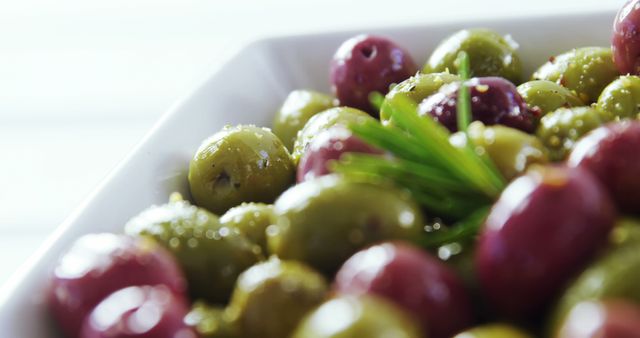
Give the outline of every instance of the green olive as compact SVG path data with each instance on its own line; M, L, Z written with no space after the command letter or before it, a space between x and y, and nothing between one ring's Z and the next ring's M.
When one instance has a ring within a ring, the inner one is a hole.
M288 337L305 315L324 300L328 286L323 276L303 264L293 261L283 261L273 257L269 260L253 266L240 275L229 306L227 310L228 317L235 323L243 337L279 338Z
M362 296L358 297L348 296L344 296L327 301L305 318L295 331L291 338L418 338L423 338L420 329L414 321L406 314L387 301L371 296Z
M332 108L315 115L309 120L298 134L293 149L292 156L295 163L297 163L307 147L315 137L318 134L322 131L337 125L346 125L354 123L362 123L369 119L374 119L370 115L363 111L354 108L346 107L335 107L337 108Z
M415 239L422 231L423 219L418 207L405 192L389 186L367 182L354 181L341 176L328 175L301 183L289 189L275 202L274 209L276 224L267 228L267 240L271 252L284 259L292 259L302 261L326 273L334 273L345 260L361 248L379 241L395 239Z
M203 142L191 161L188 178L192 196L197 204L215 213L220 214L243 202L259 202L270 203L294 181L295 167L287 150L279 139L267 129L248 125L241 125L234 127L226 127Z
M245 235L248 239L261 246L263 252L267 253L266 246L266 236L265 231L267 227L273 223L273 206L260 203L244 203L239 206L232 208L220 217L221 224L231 229L237 229L241 234Z
M461 147L466 145L466 137L468 134L474 145L487 153L504 177L508 180L510 180L525 172L529 165L536 163L544 163L548 162L547 150L539 139L534 136L513 128L500 125L486 126L479 121L475 121L468 126L467 133L459 132L451 136L451 143Z
M524 83L517 87L518 92L523 98L531 110L539 112L539 118L550 112L562 107L568 108L587 105L575 93L557 83L545 80L535 80Z
M564 159L574 146L575 142L584 135L590 131L602 125L606 120L602 112L592 107L575 107L571 108L560 108L544 116L541 120L536 133L546 147L549 151L550 159L556 161Z
M531 338L532 336L525 332L519 329L509 325L503 324L489 324L481 326L470 329L458 334L453 338Z
M638 118L640 111L640 77L636 76L621 76L604 88L598 99L597 107L602 111L610 114L610 119Z
M184 317L184 323L193 328L198 333L198 337L203 338L240 338L238 329L229 317L225 308L221 307L211 306L201 301L197 301L193 305L189 313Z
M613 62L612 52L610 48L596 47L586 47L584 48L578 48L557 56L539 68L533 75L533 80L548 80L559 84L575 92L580 99L587 104L595 102L604 88L620 75Z
M556 330L559 324L573 307L580 302L588 300L600 300L614 298L620 298L635 302L640 304L640 241L615 248L596 261L579 275L577 279L571 284L560 299L553 313L551 320L552 333Z
M522 67L520 59L516 51L518 45L508 37L504 37L494 31L487 29L464 29L447 38L438 45L423 68L422 73L429 73L449 71L458 74L458 67L456 60L459 52L466 51L469 56L472 75L477 77L488 76L497 76L505 78L516 84L520 83L522 76Z
M191 295L195 298L202 298L213 303L223 303L228 300L237 276L244 270L261 259L261 249L238 232L220 225L218 217L204 209L191 205L186 201L174 198L167 204L148 208L132 219L125 225L125 233L137 236L147 236L153 238L173 253L186 275Z
M334 106L334 100L331 96L311 90L294 90L289 94L276 114L273 124L273 131L282 141L288 150L292 151L293 147L298 131L302 129L307 121L314 115L318 113Z
M424 99L438 91L442 85L454 82L460 80L459 76L444 72L442 73L432 73L426 74L420 73L408 79L393 87L386 96L384 100L390 100L398 96L403 96L418 104ZM387 106L383 105L380 114L380 119L384 122L388 121L391 117L390 112Z
M624 217L617 220L615 227L611 233L610 240L611 244L615 247L625 246L626 245L640 243L640 220L628 217Z

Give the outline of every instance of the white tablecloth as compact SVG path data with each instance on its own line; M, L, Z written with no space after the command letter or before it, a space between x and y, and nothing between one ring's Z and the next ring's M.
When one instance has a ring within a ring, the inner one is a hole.
M611 9L620 7L624 0L540 0L530 1L466 0L446 1L424 0L409 1L277 0L200 1L192 0L33 1L5 1L0 2L0 264L0 285L21 265L43 240L126 154L170 104L246 43L264 36L357 28L365 31L370 27L516 15Z

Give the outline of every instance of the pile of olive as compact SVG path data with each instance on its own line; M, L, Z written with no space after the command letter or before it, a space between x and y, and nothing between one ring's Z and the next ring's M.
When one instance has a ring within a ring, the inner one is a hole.
M386 38L361 34L341 44L329 66L334 96L309 90L294 90L284 101L270 130L250 125L228 126L204 141L191 160L188 177L192 202L174 193L167 204L147 208L124 225L124 235L98 234L80 237L54 270L49 303L52 315L68 338L429 338L640 337L640 222L633 218L640 214L640 121L635 120L640 110L640 0L630 0L616 17L612 47L580 47L549 59L525 83L515 41L489 29L466 29L453 34L438 45L420 72L408 51ZM389 182L332 173L333 163L347 153L363 153L385 161L395 156L360 139L349 127L379 119L382 128L397 128L386 104L381 111L369 100L373 92L383 93L388 101L403 96L416 104L416 115L439 122L451 132L450 142L459 147L471 141L477 152L486 154L509 183L490 210L476 236L432 248L422 247L424 237L446 227L436 214L426 214L410 193ZM465 132L458 131L457 109L461 85L469 88L472 122ZM457 55L463 50L469 55L472 79L461 80Z

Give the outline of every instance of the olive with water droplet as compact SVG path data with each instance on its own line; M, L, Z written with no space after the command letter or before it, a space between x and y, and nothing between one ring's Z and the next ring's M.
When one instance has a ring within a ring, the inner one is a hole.
M597 108L610 115L609 119L614 119L635 118L639 116L640 112L640 77L636 76L621 76L604 88L597 102Z
M257 264L243 272L239 277L229 305L225 312L225 316L237 327L241 337L277 338L288 337L305 314L321 303L325 297L329 286L323 276L300 262L282 260L273 257L267 261Z
M535 72L532 77L533 80L549 80L569 89L576 92L577 96L584 102L588 104L596 101L603 89L620 75L613 62L612 52L610 48L596 47L585 47L583 48L577 48L552 58Z
M292 259L302 261L323 272L333 274L345 260L360 249L379 241L398 239L414 240L420 236L424 223L419 207L411 198L409 194L394 187L371 182L362 182L336 175L327 175L303 182L287 190L274 204L276 223L267 230L267 239L270 251L283 259Z
M125 227L125 232L130 235L145 236L153 238L174 254L186 275L190 293L195 298L202 298L213 303L222 303L227 301L237 277L241 272L262 258L260 247L254 244L237 231L233 231L229 228L221 226L218 217L204 209L191 205L186 201L176 199L167 204L148 208L130 220Z
M265 232L267 227L273 223L273 206L261 203L245 203L230 209L220 217L220 222L223 226L227 227L232 231L236 230L247 237L248 239L257 244L262 248L264 253L266 253L266 236Z
M550 112L562 107L569 108L569 107L584 106L586 103L581 100L574 92L554 82L546 80L535 80L520 84L516 89L525 101L527 105L532 111L536 111L539 118Z
M240 125L233 127L227 127L205 140L199 148L190 163L188 178L190 189L196 204L218 214L223 213L232 207L244 202L257 202L270 203L294 181L295 167L287 150L280 140L269 129L248 125Z

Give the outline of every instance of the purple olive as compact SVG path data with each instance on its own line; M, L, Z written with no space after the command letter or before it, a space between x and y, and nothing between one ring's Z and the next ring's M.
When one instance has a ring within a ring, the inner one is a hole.
M369 102L369 93L376 91L384 95L388 92L391 84L397 84L415 74L418 68L407 51L390 40L382 37L367 35L359 35L345 41L336 52L331 62L330 73L332 89L339 101L340 105L361 109L375 116L379 115L377 111Z
M579 303L571 310L564 322L556 337L561 338L621 338L640 337L640 306L634 303L624 300L607 300L603 301L587 301Z
M640 214L640 121L624 121L626 122L613 123L599 128L586 135L575 146L567 161L569 166L579 166L592 172L604 185L608 189L619 208L623 211Z
M510 183L493 207L480 234L476 250L475 265L482 291L492 307L499 312L514 318L532 316L545 307L570 278L583 267L599 248L607 242L607 235L613 227L616 212L613 203L605 189L592 174L582 168L552 167L536 167Z
M442 338L449 337L473 324L473 317L470 299L457 275L438 259L419 249L408 244L398 243L382 243L359 252L346 261L336 276L335 288L338 293L361 295L372 294L386 298L411 314L422 324L427 336L434 338Z
M91 314L86 317L81 333L80 338L197 338L195 332L182 321L189 311L186 300L182 294L175 294L164 285L157 286L133 286L116 291L107 297L95 307Z
M472 120L478 120L487 125L500 124L530 133L534 132L536 116L527 106L514 84L503 78L497 77L480 77L471 79L465 82L470 89L471 99ZM453 132L457 131L457 110L458 93L461 83L455 82L441 87L439 91L423 100L419 107L419 114L425 116L429 115Z
M619 72L623 74L627 74L640 75L640 0L629 0L619 11L614 21L612 43L613 60Z
M133 285L165 285L174 292L181 294L186 292L186 283L182 272L171 254L153 240L105 233L88 235L79 238L62 258L59 264L54 270L49 303L52 314L68 337L77 337L84 318L97 304L114 291Z
M339 160L343 154L354 152L358 153L381 154L380 150L366 143L352 133L347 129L339 126L324 131L317 135L312 142L307 148L300 160L297 171L297 181L302 182L316 177L325 175L330 173L329 162L335 160Z

